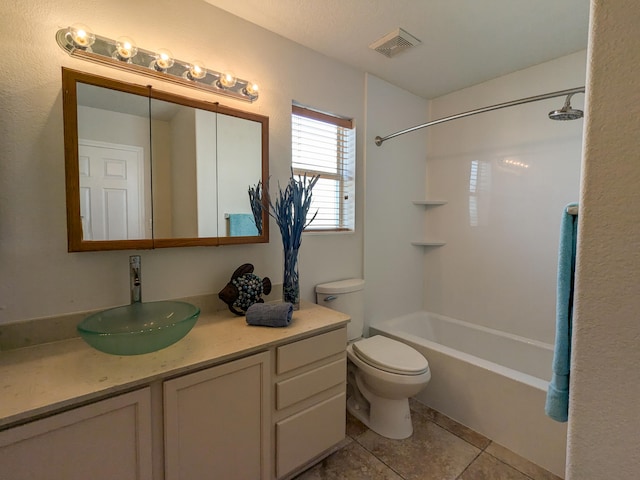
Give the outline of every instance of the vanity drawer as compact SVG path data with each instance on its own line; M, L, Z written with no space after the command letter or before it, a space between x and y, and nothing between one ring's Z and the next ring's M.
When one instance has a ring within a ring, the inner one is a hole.
M277 348L277 374L281 374L300 367L339 353L346 350L347 334L346 327L323 334L282 346Z
M276 424L276 440L277 444L276 453L277 476L281 477L307 462L338 443L345 438L346 393L340 393Z
M346 382L346 355L341 359L317 368L303 374L276 383L276 408L279 410L294 404L302 400L313 396L336 385Z

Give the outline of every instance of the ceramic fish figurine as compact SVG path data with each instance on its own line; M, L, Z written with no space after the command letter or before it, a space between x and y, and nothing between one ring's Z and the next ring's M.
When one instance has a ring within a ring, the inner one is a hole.
M253 273L255 267L251 264L247 263L242 265L235 270L230 281L218 294L219 298L227 304L231 312L237 315L245 315L247 309L255 303L263 303L262 294L268 295L271 291L271 280L267 277L262 279Z

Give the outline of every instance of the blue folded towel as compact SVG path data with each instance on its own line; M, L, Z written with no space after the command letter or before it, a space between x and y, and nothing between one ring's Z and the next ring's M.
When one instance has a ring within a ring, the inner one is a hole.
M577 233L578 216L569 214L567 208L577 206L577 204L570 204L564 209L561 225L558 262L556 314L556 333L552 373L552 378L549 384L545 406L545 413L551 418L560 422L568 421L569 388L573 303Z
M254 219L253 214L239 213L229 214L229 235L233 237L238 236L255 236L259 235Z
M247 324L255 326L282 327L288 326L292 322L293 306L291 303L268 304L262 303L255 303L248 308L245 315Z

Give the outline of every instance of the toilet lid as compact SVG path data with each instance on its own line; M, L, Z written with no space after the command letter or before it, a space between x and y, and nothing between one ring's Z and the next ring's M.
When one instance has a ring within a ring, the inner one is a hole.
M392 373L408 375L418 375L426 372L429 368L427 360L417 351L411 347L398 341L379 335L355 342L352 346L354 353L363 361L379 369Z

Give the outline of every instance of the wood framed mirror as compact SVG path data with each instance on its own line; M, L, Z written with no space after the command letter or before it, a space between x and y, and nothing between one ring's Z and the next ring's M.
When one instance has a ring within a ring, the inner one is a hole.
M267 208L263 208L261 220L253 217L248 189L259 181L268 182L268 117L169 93L147 86L137 85L62 68L68 244L70 252L84 251L157 248L187 246L212 246L232 244L267 243L269 239Z

